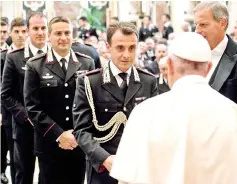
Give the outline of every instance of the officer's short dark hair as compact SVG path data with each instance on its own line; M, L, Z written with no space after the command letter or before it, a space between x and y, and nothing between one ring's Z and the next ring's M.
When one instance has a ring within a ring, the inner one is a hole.
M27 20L27 28L29 28L30 24L30 20L32 17L36 17L36 16L41 18L45 18L47 20L46 16L41 12L33 11L29 13Z
M118 21L119 21L118 17L112 17L111 19Z
M7 26L8 24L4 21L1 20L1 26Z
M8 17L1 17L1 23L2 21L6 23L7 26L9 24L9 20Z
M52 25L59 22L64 22L70 24L71 24L70 20L66 17L62 16L57 16L53 18L52 18L49 23L48 26L48 32L51 33L52 31Z
M170 15L168 14L163 14L169 21L170 19Z
M86 17L84 16L82 16L78 19L84 21L88 21Z
M145 17L144 15L144 19L146 16L150 22L151 20L151 16L146 15Z
M14 27L22 26L26 26L26 24L25 20L19 17L15 18L14 18L11 23L10 27L10 31L12 31Z
M109 26L107 29L107 41L110 45L111 43L111 41L112 37L117 30L121 30L121 32L125 35L130 35L134 33L138 38L137 28L133 23L126 21L123 22L119 22L111 24Z

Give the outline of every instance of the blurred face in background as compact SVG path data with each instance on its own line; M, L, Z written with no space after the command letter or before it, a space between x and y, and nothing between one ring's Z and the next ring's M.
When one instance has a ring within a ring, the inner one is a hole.
M143 21L144 26L148 26L150 23L149 17L145 17L144 16Z
M167 59L169 58L165 57L163 58L162 58L159 64L159 67L160 71L165 78L168 79L168 70Z
M39 49L44 47L46 43L47 35L47 21L45 17L41 17L36 15L36 16L31 17L29 21L28 35L29 35L31 43L37 48L39 48Z
M147 46L145 42L139 42L138 45L138 50L139 54L145 54L147 50Z
M162 44L158 44L156 47L156 53L155 51L156 60L158 61L162 58L166 56L167 56L167 49L166 45Z
M26 26L14 26L11 31L10 34L10 35L12 39L13 44L18 48L23 48L27 37L27 33L26 29L27 30Z
M5 42L8 36L8 27L6 24L5 26L1 26L1 36L0 45L2 46Z
M237 38L237 23L234 28L234 36L236 40Z
M155 45L155 43L153 39L151 38L149 38L145 40L146 46L147 44L147 49L149 50L153 50Z

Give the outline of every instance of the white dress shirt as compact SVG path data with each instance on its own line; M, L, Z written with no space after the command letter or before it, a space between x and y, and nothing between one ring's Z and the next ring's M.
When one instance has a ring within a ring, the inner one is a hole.
M225 50L227 46L228 42L228 37L225 35L224 39L212 50L212 67L209 72L207 76L206 77L207 81L209 81L215 70Z
M70 57L70 52L64 57L60 56L57 52L53 50L53 53L60 65L62 68L62 62L60 61L63 57L64 58L66 59L65 66L67 70L68 66L68 65Z
M111 71L117 82L119 87L120 87L123 81L123 80L119 75L120 73L124 73L118 69L111 60L110 63L109 61ZM127 76L127 85L129 85L129 79L131 75L131 73L132 67L130 67L125 73L129 74Z
M35 47L34 45L30 43L29 46L31 51L34 56L36 56L36 55L38 51L38 50L42 50L44 52L42 53L47 53L47 45L46 43L44 47L40 49Z
M205 78L195 75L183 77L177 81L175 83L170 91L147 100L136 106L132 112L125 127L115 158L110 175L119 180L119 183L134 184L237 184L237 104L217 92L209 86Z

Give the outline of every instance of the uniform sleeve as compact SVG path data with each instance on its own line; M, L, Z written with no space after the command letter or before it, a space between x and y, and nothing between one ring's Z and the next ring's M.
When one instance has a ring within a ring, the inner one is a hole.
M2 81L1 96L2 103L5 108L9 111L10 111L17 123L23 124L23 123L27 121L28 117L26 110L23 104L18 100L14 97L14 84L16 84L17 78L18 77L17 75L18 71L17 71L12 59L13 59L11 55L8 54L6 58L5 65L3 71Z
M92 114L91 109L89 105L85 91L84 82L84 78L79 77L77 80L77 85L75 93L74 101L73 114L74 130L73 134L74 134L80 147L85 153L96 171L99 172L100 169L105 159L111 155L99 145L101 144L95 140L94 139L93 133L95 128L92 122Z
M147 111L148 107L142 108L143 102L134 108L130 116L126 125L120 142L112 168L110 175L119 181L124 184L148 184L147 180L148 176L148 148L147 150L148 144L148 123L149 119L146 113L144 118L144 111Z
M25 103L28 113L28 114L34 125L37 131L41 133L43 137L51 142L52 142L56 141L58 137L62 134L64 130L46 114L41 107L39 95L40 87L40 80L38 74L34 69L32 66L31 62L27 62L27 69L25 74L24 91L24 97Z

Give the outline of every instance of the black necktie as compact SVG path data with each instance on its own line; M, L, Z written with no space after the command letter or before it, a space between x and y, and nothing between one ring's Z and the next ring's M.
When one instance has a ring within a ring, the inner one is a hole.
M129 74L122 72L124 73L120 73L119 75L123 80L122 85L121 83L120 87L125 97L127 90L128 86L127 85L127 75Z
M43 51L42 50L38 50L37 53L37 55L39 55L43 53Z
M65 63L67 62L65 58L63 58L59 61L62 62L62 66L61 67L65 75L66 73L67 72Z

